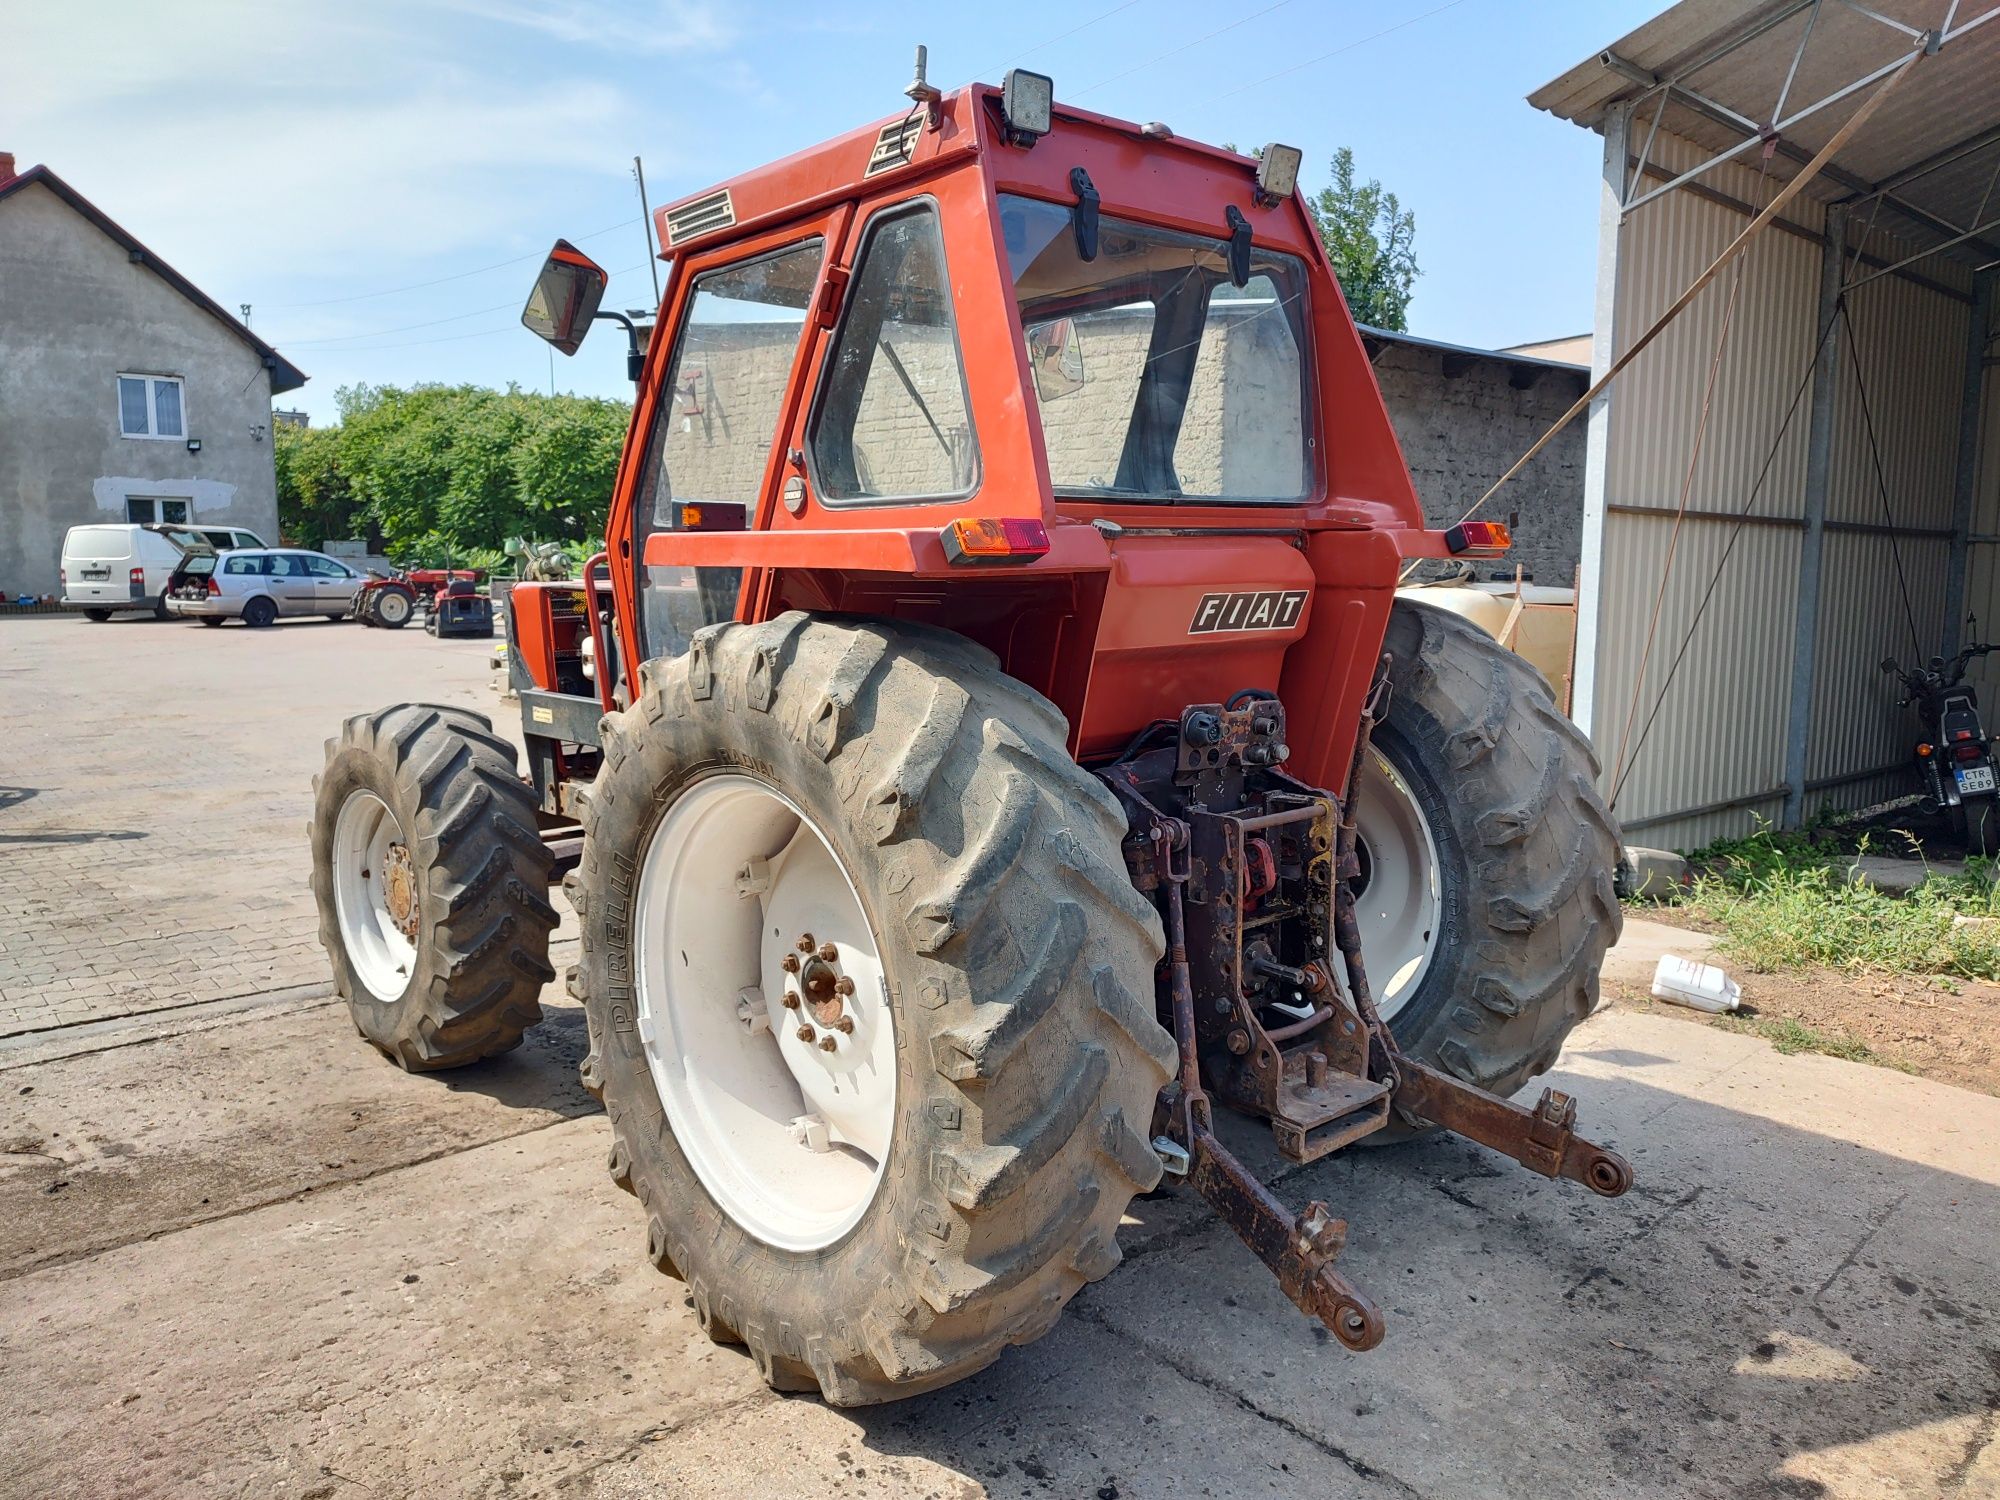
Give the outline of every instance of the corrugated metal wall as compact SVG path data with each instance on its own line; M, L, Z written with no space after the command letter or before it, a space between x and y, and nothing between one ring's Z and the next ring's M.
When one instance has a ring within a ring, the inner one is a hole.
M1802 544L1809 387L1821 258L1817 243L1769 228L1745 254L1733 314L1728 310L1735 268L1725 272L1614 386L1606 466L1603 596L1593 734L1633 842L1687 849L1778 816L1783 800L1787 714ZM1911 651L1896 562L1899 555L1924 655L1937 649L1947 547L1941 532L1949 526L1968 304L1889 276L1856 291L1850 310L1853 356L1843 347L1831 471L1808 783L1832 782L1807 800L1857 807L1901 789L1890 774L1862 775L1889 764L1908 737L1878 659ZM1746 225L1741 212L1683 191L1653 201L1627 220L1618 251L1618 325L1621 341L1639 335ZM1713 190L1761 207L1778 185L1732 162L1700 179ZM1690 476L1690 453L1725 317L1730 321L1706 435ZM1672 173L1698 163L1703 152L1662 134L1651 159ZM1817 235L1824 225L1821 207L1805 197L1789 204L1784 217ZM1883 464L1879 486L1853 368L1857 356ZM1671 546L1673 559L1642 684L1639 663ZM1930 262L1924 274L1970 289L1965 268ZM1913 249L1876 234L1866 248L1893 260ZM1969 597L1987 599L2000 559L1980 557L1987 583ZM1676 671L1674 661L1711 583L1714 589ZM1690 513L1672 540L1683 484Z
M1981 640L2000 640L2000 367L1988 366L1983 396L1977 484L1966 597L1969 611L1978 618L1972 635ZM1970 676L1989 715L2000 718L2000 654L1979 664ZM1993 342L2000 333L2000 296L1995 297L1988 331L1987 356L2000 356L2000 345Z

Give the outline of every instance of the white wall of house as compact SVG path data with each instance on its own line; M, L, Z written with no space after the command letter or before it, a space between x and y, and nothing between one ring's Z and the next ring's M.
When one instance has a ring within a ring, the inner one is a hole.
M126 520L133 505L157 515L161 500L183 501L193 521L244 526L277 541L276 491L271 441L271 376L257 350L169 284L45 185L36 182L0 200L0 596L55 594L62 537L73 524ZM118 380L120 373L178 377L181 383L182 436L136 437L122 435ZM188 452L187 439L199 439L200 452Z

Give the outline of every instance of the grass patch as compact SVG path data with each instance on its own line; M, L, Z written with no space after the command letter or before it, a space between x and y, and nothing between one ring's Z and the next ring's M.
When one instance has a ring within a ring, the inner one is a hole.
M1714 1018L1715 1024L1736 1032L1757 1036L1767 1041L1781 1054L1814 1053L1848 1061L1915 1073L1915 1066L1901 1060L1883 1056L1858 1039L1839 1033L1822 1032L1793 1019L1758 1015L1722 1014Z
M2000 917L2000 889L1985 862L1975 862L1962 877L1934 873L1909 897L1894 897L1852 879L1848 855L1830 853L1813 835L1762 830L1748 838L1723 841L1691 857L1699 872L1683 903L1689 913L1721 934L1720 951L1754 973L1817 967L2000 980L2000 921L1990 926L1957 924L1957 917Z

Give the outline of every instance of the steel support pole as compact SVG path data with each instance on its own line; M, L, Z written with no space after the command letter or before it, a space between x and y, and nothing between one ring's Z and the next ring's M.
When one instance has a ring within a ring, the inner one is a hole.
M1974 524L1985 355L1995 297L1995 275L1989 271L1975 277L1965 353L1954 486L1952 538L1949 544L1941 653L1950 658L1960 647L1966 603L1969 542Z
M1807 443L1803 521L1794 642L1786 735L1785 797L1780 826L1797 829L1803 821L1823 565L1825 525L1830 476L1835 396L1839 377L1841 332L1838 317L1845 259L1848 210L1834 205L1827 209L1820 284L1813 333L1822 336L1812 382Z
M1591 404L1587 415L1583 505L1579 562L1576 639L1572 674L1571 717L1585 734L1598 743L1602 760L1607 749L1595 732L1598 649L1602 625L1602 582L1612 391L1608 386ZM1631 119L1630 105L1614 105L1603 121L1603 153L1592 355L1592 383L1602 378L1618 355L1617 325L1619 254Z

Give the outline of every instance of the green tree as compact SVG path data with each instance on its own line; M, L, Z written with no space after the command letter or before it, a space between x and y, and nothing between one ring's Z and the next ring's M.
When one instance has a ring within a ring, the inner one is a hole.
M630 415L627 404L611 400L568 397L538 403L531 412L513 454L514 476L519 503L527 519L522 533L553 540L602 538Z
M1414 281L1420 273L1414 253L1415 218L1376 178L1357 184L1352 150L1343 146L1335 151L1331 164L1332 184L1307 198L1306 203L1356 321L1395 331L1404 330Z
M340 433L338 428L305 428L275 423L272 434L276 473L280 532L285 541L318 548L328 540L354 536L359 505L340 463Z
M371 530L398 559L497 551L509 537L595 544L602 536L631 407L620 401L469 386L421 385L408 389L360 385L339 390L340 425L292 435L278 454L282 520L286 534L309 542Z

